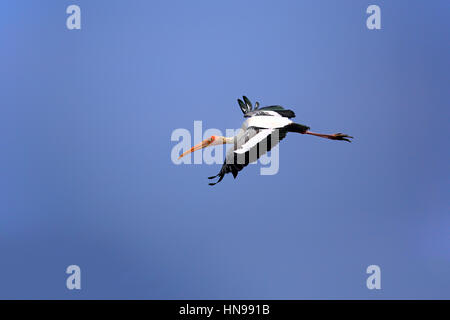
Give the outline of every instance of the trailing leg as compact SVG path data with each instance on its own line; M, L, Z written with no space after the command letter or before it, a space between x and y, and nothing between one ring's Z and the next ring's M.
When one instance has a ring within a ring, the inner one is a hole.
M334 140L338 140L350 142L352 141L349 139L353 139L353 137L342 133L328 134L323 134L306 131L305 134L307 134L329 139Z

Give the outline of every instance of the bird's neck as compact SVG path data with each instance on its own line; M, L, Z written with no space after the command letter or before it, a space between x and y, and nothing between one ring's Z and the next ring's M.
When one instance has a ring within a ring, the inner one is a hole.
M234 142L234 137L223 137L224 144L233 144Z

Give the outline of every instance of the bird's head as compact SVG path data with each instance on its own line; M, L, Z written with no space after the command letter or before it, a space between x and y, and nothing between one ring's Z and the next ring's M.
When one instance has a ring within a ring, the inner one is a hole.
M179 156L178 160L179 159L190 153L210 146L221 145L227 143L227 138L222 136L212 136L209 138L204 140Z

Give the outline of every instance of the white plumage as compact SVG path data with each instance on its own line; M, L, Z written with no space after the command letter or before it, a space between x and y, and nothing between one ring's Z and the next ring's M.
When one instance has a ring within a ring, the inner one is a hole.
M248 151L262 141L267 138L270 134L274 132L274 129L261 129L256 135L252 137L238 149L234 150L234 152L238 154L242 154Z
M294 122L285 117L279 116L274 116L271 115L267 116L254 116L245 121L243 125L243 131L250 127L263 128L267 129L271 129L282 128ZM244 125L246 128L244 130Z

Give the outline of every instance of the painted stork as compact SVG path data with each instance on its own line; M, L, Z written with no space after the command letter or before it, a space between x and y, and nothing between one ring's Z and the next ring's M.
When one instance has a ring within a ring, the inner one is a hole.
M284 109L282 106L276 105L259 108L259 103L256 101L254 109L248 97L243 96L243 102L240 98L237 101L246 119L243 124L237 135L232 137L213 136L201 142L179 156L179 158L198 150L211 146L226 144L234 144L234 147L227 152L225 160L220 172L216 175L208 178L209 179L220 178L215 182L208 185L214 185L220 182L226 173L231 173L235 179L239 172L250 163L258 159L281 141L285 137L288 132L294 132L302 134L306 134L328 139L351 142L352 137L342 133L330 134L324 134L311 132L309 127L301 124L296 123L289 119L295 118L295 113L291 110Z

